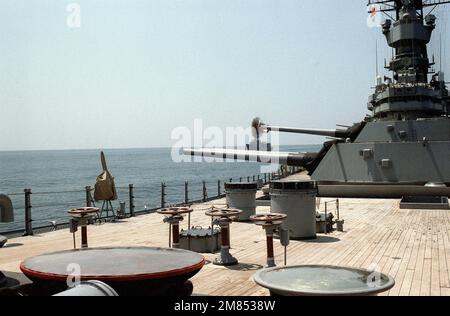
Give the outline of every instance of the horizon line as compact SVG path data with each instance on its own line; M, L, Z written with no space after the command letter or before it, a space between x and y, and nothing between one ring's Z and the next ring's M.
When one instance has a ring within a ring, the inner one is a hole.
M13 152L34 152L55 151L94 151L96 150L101 151L106 150L104 151L111 150L128 150L151 149L165 149L172 148L172 146L149 146L147 147L121 147L99 148L75 148L53 149L8 149L4 150L0 149L0 153ZM287 144L285 145L279 145L282 146L321 146L321 144Z

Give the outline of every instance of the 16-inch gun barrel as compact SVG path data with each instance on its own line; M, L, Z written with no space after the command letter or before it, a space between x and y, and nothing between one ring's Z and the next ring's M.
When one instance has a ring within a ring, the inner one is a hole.
M291 166L301 166L303 167L310 163L317 158L317 153L304 153L282 152L253 151L249 150L227 149L210 149L206 148L194 149L183 149L182 152L185 155L214 158L219 159L226 159L238 161L248 161L272 164L285 164Z
M347 130L337 129L316 129L294 128L287 127L269 126L265 126L266 130L269 131L289 133L305 134L312 135L324 136L336 138L340 138L344 139L348 137L351 133Z

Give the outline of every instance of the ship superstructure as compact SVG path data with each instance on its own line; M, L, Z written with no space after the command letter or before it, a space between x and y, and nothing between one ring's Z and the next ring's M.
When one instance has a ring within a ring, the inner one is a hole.
M435 61L429 59L428 47L432 34L436 27L437 19L432 13L435 7L450 3L449 1L393 0L370 0L369 5L378 7L379 11L388 16L381 28L389 46L393 49L393 58L386 67L392 75L383 78L378 76L374 93L370 95L368 103L369 115L362 121L346 129L330 130L304 129L268 126L261 123L260 128L267 132L281 132L320 135L331 137L331 141L325 142L320 153L270 153L259 151L247 151L234 159L258 161L262 158L273 157L280 158L280 163L305 167L313 180L318 182L320 194L325 196L356 197L401 197L406 195L443 196L450 196L450 99L443 71L431 71ZM185 151L186 154L230 158L234 151L226 150L190 149Z

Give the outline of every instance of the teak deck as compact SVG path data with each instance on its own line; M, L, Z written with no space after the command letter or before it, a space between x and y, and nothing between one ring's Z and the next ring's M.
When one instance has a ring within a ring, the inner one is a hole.
M327 235L319 234L318 240L306 241L292 241L288 248L287 260L289 265L300 264L326 264L368 268L376 266L381 272L389 274L395 278L396 286L384 295L435 295L450 296L450 211L426 210L399 210L399 200L340 199L340 217L345 220L344 232L333 232ZM209 263L193 279L195 295L250 296L269 295L268 291L255 284L251 276L265 265L266 252L265 235L262 229L250 223L232 223L231 228L231 239L232 253L239 261L240 265L229 267L218 267ZM163 216L156 214L150 214L106 224L88 226L89 246L93 247L116 246L149 246L168 247L168 225L162 222ZM23 237L11 239L4 249L0 249L0 269L13 277L24 277L18 274L20 262L28 257L48 252L73 248L72 236L67 229L30 237ZM203 214L210 205L224 206L225 198L216 201L192 206L195 210L191 219L191 225L208 227L211 219ZM275 240L276 261L278 265L283 265L283 247ZM269 207L258 207L258 212L268 212ZM205 254L206 260L212 260L215 255ZM322 211L326 199L322 199L321 204ZM181 228L187 228L186 218ZM79 231L77 237L77 247L80 242Z

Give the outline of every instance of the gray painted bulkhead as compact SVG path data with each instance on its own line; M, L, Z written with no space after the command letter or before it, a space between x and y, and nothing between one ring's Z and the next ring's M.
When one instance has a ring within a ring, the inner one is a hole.
M401 121L376 121L368 123L366 125L355 141L356 143L377 142L423 142L425 137L427 141L450 141L450 118L436 118Z
M333 146L313 174L312 179L318 181L323 181L357 183L404 183L425 184L429 182L437 182L450 184L450 141L445 142L430 142L424 146L422 143L357 143L337 144Z
M399 197L410 194L425 195L450 195L450 118L439 118L414 120L408 121L376 121L367 123L354 143L338 143L332 146L311 177L321 184L319 192L320 196L334 196L339 186L339 196L357 197L370 195L374 197ZM430 182L445 183L448 188L425 188L425 184ZM346 190L341 186L347 186Z

